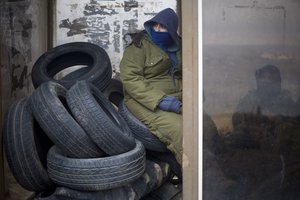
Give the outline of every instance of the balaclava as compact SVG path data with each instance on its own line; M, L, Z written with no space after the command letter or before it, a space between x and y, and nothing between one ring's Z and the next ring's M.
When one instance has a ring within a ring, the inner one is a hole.
M166 36L166 34L160 32L159 34L164 35L162 36L168 39L168 37L171 37L173 41L168 41L171 44L167 47L166 51L169 52L176 52L179 48L179 37L177 33L179 22L177 14L170 8L166 8L158 13L153 18L149 20L144 23L144 27L147 32L150 36L152 39L153 25L156 23L162 24L168 31L168 35L170 36Z
M144 25L145 29L151 38L153 42L167 53L172 62L172 64L170 67L170 73L173 78L174 69L178 62L176 55L176 53L179 49L180 44L179 43L179 37L177 33L178 26L179 24L179 20L177 15L171 8L167 8L163 10L162 10L151 19L145 22ZM154 24L155 24L158 23L162 25L166 28L168 32L156 32L153 28Z
M258 93L261 97L268 98L272 98L277 95L280 94L281 90L281 77L279 69L276 66L272 65L265 65L265 66L255 72L255 76L257 84L257 89Z

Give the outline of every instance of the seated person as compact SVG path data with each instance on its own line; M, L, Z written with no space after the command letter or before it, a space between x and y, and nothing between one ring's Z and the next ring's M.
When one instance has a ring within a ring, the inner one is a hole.
M291 97L288 91L281 88L281 77L279 69L273 65L266 65L256 71L255 74L257 89L249 91L247 95L241 99L237 106L236 110L233 114L232 119L233 127L232 136L227 139L234 144L241 144L245 146L258 147L263 147L263 149L273 151L275 147L274 144L275 140L274 129L278 123L282 122L285 119L291 119L297 114L295 101ZM238 138L238 142L231 141L235 137Z
M120 76L123 84L124 92L124 102L132 114L148 127L150 131L160 139L175 156L179 164L182 164L182 117L181 113L182 99L182 81L181 58L181 43L179 35L177 34L178 24L178 17L172 9L168 8L161 11L151 19L144 23L145 30L137 34L130 45L125 50L120 65Z
M294 101L291 97L288 91L281 88L281 77L279 69L273 65L267 65L259 69L255 73L257 89L255 90L249 91L247 95L241 99L237 106L236 110L232 117L233 128L242 123L247 123L260 122L254 119L257 116L265 116L270 117L277 116L292 117L296 115L296 105Z

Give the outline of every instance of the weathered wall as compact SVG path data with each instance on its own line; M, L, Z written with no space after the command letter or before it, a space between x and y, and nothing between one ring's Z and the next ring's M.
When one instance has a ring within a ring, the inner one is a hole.
M97 44L106 50L111 59L114 75L119 72L119 64L124 48L130 41L130 37L125 36L128 33L133 33L139 30L143 29L143 22L152 17L159 11L167 7L173 8L176 11L177 0L171 0L167 1L159 0L137 0L139 1L130 0L126 1L122 0L110 0L106 1L102 0L84 0L80 1L72 0L61 0L56 2L56 18L54 44L56 46L65 43L76 41L85 41Z
M38 57L46 50L47 44L47 27L46 10L47 0L20 0L18 1L1 1L1 21L0 25L1 35L1 80L3 95L6 98L1 102L5 105L9 104L10 100L30 95L32 88L30 75L32 66Z
M204 64L203 75L205 99L204 108L213 116L219 127L223 133L231 129L231 115L239 101L249 90L256 88L254 73L259 68L267 64L277 65L281 72L282 82L282 87L290 91L292 97L295 101L300 95L300 28L299 24L300 18L300 1L290 0L229 0L225 1L221 0L203 0L203 54Z
M204 35L205 37L204 44L219 44L238 45L272 45L276 44L285 45L300 45L299 35L300 29L299 23L300 15L300 2L296 0L214 0L203 0L203 17Z
M30 95L33 89L30 75L33 64L40 55L46 50L47 40L47 0L2 0L0 3L0 65L1 75L0 79L1 95L1 125L2 123L3 117L10 104L16 100ZM23 199L28 198L29 193L25 191L13 181L12 177L8 170L7 166L0 160L0 171L3 172L3 168L5 165L7 171L5 171L6 189L10 198L15 199ZM4 193L2 185L4 178L2 172L0 175L0 199L4 199L3 194ZM2 145L0 142L0 147L2 151ZM2 156L2 152L0 150L0 157Z

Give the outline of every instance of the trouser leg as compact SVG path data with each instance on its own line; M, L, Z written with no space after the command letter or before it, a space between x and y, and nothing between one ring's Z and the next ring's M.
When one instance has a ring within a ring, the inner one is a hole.
M175 113L158 110L158 111L154 113L150 118L150 116L144 121L142 122L144 123L149 127L150 131L160 139L175 156L179 164L182 165L182 156L183 152L182 145L182 115L177 114Z

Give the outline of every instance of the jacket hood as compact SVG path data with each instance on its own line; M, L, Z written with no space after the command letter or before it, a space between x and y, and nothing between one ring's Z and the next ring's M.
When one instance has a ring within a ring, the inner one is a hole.
M177 15L171 8L167 8L163 10L162 10L151 19L149 20L144 23L144 27L145 29L151 38L151 29L155 23L157 23L161 24L166 27L174 42L174 44L168 48L168 51L177 51L179 48L179 37L177 33L178 26L179 24L179 20Z

